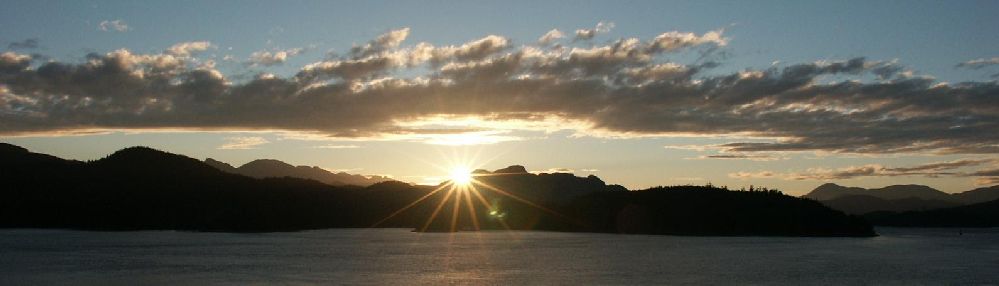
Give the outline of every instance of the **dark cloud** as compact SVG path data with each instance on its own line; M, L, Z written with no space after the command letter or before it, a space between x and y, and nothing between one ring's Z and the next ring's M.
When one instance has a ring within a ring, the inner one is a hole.
M767 161L780 159L780 158L765 154L721 154L717 155L708 155L699 157L699 159L732 159L744 160Z
M994 168L996 169L989 169L977 171L969 174L969 175L974 176L995 176L999 177L999 168Z
M945 162L938 162L908 167L890 168L885 169L892 172L901 172L903 173L908 172L931 171L941 171L973 166L977 166L997 161L993 159L962 159L958 160Z
M196 64L193 54L211 47L206 41L180 44L158 54L134 54L127 50L91 55L82 63L32 61L32 57L8 51L0 55L0 134L65 130L130 128L271 129L318 132L332 136L363 137L405 132L400 123L435 116L472 116L540 125L555 117L557 123L543 128L574 129L582 135L609 136L732 135L764 138L720 146L731 154L773 151L821 151L867 153L999 153L999 87L996 82L939 83L927 77L914 76L898 63L861 58L795 64L761 70L745 70L729 74L705 73L719 63L708 61L690 65L669 61L673 53L702 48L708 53L728 42L720 30L701 34L668 32L649 40L626 38L600 45L574 46L512 46L508 38L491 35L459 45L437 46L427 43L403 46L409 29L393 30L343 55L307 65L294 76L286 78L267 76L233 84L215 69ZM513 124L506 128L536 128Z
M8 45L8 49L15 50L20 50L37 49L39 46L39 40L35 38L30 38L22 41L16 42L10 42Z

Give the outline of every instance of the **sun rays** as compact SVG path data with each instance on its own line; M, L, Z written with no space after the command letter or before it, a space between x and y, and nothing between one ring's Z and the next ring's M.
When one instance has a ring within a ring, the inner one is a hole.
M462 166L453 166L450 172L449 177L452 183L458 186L463 187L469 186L472 182L472 170L466 167Z
M481 230L484 224L483 220L488 220L493 227L499 226L507 230L511 230L511 226L507 222L509 210L502 209L497 202L497 198L506 198L555 216L562 219L572 220L561 214L536 202L500 188L490 177L516 174L498 174L473 169L472 166L482 166L474 163L479 154L470 157L467 152L460 157L456 152L450 156L442 156L450 159L443 165L431 164L443 173L447 174L447 180L429 192L399 209L392 212L386 217L371 226L376 227L412 209L424 209L423 215L429 213L424 220L419 222L416 226L416 230L422 232L455 232L461 230Z

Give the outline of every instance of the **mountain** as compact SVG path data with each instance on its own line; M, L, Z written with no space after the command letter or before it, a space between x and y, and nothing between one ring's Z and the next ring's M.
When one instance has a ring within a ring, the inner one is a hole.
M849 214L863 214L878 211L896 211L925 210L957 206L962 205L955 202L939 200L927 200L915 197L904 198L900 199L888 200L873 196L865 195L848 195L846 196L841 196L828 200L820 201L825 205Z
M996 186L977 188L966 192L958 193L952 195L955 200L965 204L972 204L986 202L995 200L999 199L999 185Z
M332 187L315 181L289 178L260 180L222 172L195 159L143 147L126 148L99 160L87 162L71 161L3 145L0 150L0 176L5 185L0 194L0 227L65 228L121 230L140 229L161 229L227 231L270 231L308 229L348 224L335 218L346 217L347 209L341 202L351 195L347 190L340 192Z
M873 228L859 217L849 216L807 199L792 197L773 191L741 192L707 186L677 186L628 191L619 186L606 184L596 176L578 177L569 174L530 174L520 165L492 171L476 171L475 180L481 183L474 188L454 188L447 184L436 186L418 186L395 181L382 182L366 187L328 185L315 180L288 177L259 179L220 170L218 162L206 162L145 147L127 148L95 161L79 162L36 153L8 144L0 144L0 179L5 185L0 190L0 228L62 228L108 230L178 230L246 232L291 231L325 228L362 227L404 227L427 231L500 230L505 229L696 235L873 236Z
M867 214L864 217L869 221L877 225L890 226L917 227L999 227L999 200L991 201L955 207L921 211L893 212L875 212Z
M984 202L999 199L999 186L980 188L960 193L950 194L922 185L895 185L874 189L868 189L856 187L845 187L831 183L827 183L818 187L803 197L819 201L832 208L851 214L862 214L880 211L898 212L927 210L953 207Z
M290 177L316 180L330 185L339 186L346 185L367 186L386 181L391 181L391 178L380 176L368 176L349 174L344 172L334 173L318 167L312 166L294 166L278 160L268 159L258 159L245 164L237 168L226 163L210 158L206 158L204 163L228 173L238 174L256 178L271 178Z
M490 172L486 170L473 170L473 177L486 185L514 193L531 200L535 201L555 203L564 203L576 198L590 193L606 191L628 191L624 187L617 185L608 185L598 177L591 175L584 177L578 177L570 173L547 173L533 174L528 172L524 166L515 165Z
M856 195L862 195L874 197L886 200L893 200L911 198L916 198L926 200L939 200L946 201L951 199L950 195L946 193L927 186L919 185L893 185L875 189L868 189L856 187L846 187L831 183L827 183L818 187L803 197L820 201L825 201L845 196Z

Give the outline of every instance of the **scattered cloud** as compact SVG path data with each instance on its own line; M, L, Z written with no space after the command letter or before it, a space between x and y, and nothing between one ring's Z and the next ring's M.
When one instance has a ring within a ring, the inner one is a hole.
M207 50L208 48L213 47L211 43L207 41L197 41L193 42L185 42L176 44L167 49L166 53L177 56L182 57L188 57L195 53Z
M314 146L313 148L322 149L353 149L362 148L361 146L357 145L322 145L318 146Z
M858 166L849 166L835 169L817 168L810 168L803 172L796 172L782 173L770 171L748 172L742 172L730 173L728 177L740 179L765 178L777 178L787 180L818 180L822 181L837 180L844 180L865 177L885 177L908 176L939 177L943 176L956 177L984 177L999 176L999 169L987 169L971 172L962 172L957 169L969 167L975 167L999 162L999 159L962 159L944 162L937 162L905 167L888 167L878 164L870 164ZM978 178L977 181L986 181L991 178Z
M995 168L997 169L991 169L983 170L971 173L970 175L973 176L999 176L999 168Z
M612 29L616 26L613 22L599 22L594 28L590 29L577 29L575 32L575 36L574 40L589 40L593 38L598 34L608 33Z
M536 173L534 174L543 173L571 173L575 172L575 170L568 168L563 168L558 167L554 168L550 168L545 170L536 171L532 171L531 173Z
M226 137L227 142L224 144L219 146L217 149L226 150L241 150L256 149L257 146L269 143L271 142L262 137Z
M994 57L992 58L982 58L971 60L957 64L956 67L962 68L975 69L975 70L994 65L999 65L999 57Z
M693 159L718 159L741 160L764 161L771 161L785 159L789 159L786 157L780 157L769 154L718 154L714 155L703 155Z
M16 50L20 50L37 49L39 46L39 40L36 38L30 38L22 41L12 42L8 43L8 49Z
M552 29L543 35L538 39L538 42L543 45L547 45L557 40L565 37L565 35L560 31L556 29Z
M985 177L981 178L976 178L975 180L975 184L979 186L986 186L999 185L999 177Z
M748 69L730 73L708 72L720 64L713 52L730 41L721 29L700 34L671 30L651 39L623 38L601 44L571 43L566 46L511 45L511 39L493 34L458 45L406 44L410 29L404 28L387 32L345 54L303 66L293 77L262 76L238 83L228 82L224 74L190 56L211 47L209 42L180 43L158 54L138 54L125 49L90 55L83 62L41 61L11 50L0 54L0 134L11 135L86 129L144 129L283 130L317 133L329 138L356 139L416 140L433 144L490 143L524 139L509 132L517 130L572 130L576 135L621 138L668 136L735 136L746 138L708 147L723 155L794 151L864 154L930 153L937 154L999 154L999 106L994 95L999 93L999 81L944 83L927 76L915 75L895 60L883 61L861 58L782 64L759 70ZM406 123L434 117L462 117L482 119L460 132L435 133ZM693 64L674 62L673 54L700 48L703 56ZM607 22L592 29L595 33L611 29Z
M731 178L742 179L752 179L773 178L780 177L781 174L770 171L748 172L739 171L741 172L730 173L727 175Z
M131 30L131 27L127 25L124 21L120 20L105 20L100 22L98 26L98 30L107 32L108 31L125 32Z
M252 65L269 66L281 65L289 58L300 54L305 50L301 48L293 48L291 49L272 51L260 51L252 53L248 62Z

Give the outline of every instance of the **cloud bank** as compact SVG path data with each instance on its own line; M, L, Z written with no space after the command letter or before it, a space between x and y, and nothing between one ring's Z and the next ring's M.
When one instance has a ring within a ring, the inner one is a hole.
M210 65L198 64L197 53L212 47L208 42L182 43L154 54L140 54L124 49L88 56L81 62L43 61L12 51L0 53L0 134L9 135L79 130L172 128L216 130L272 130L303 131L341 138L362 138L427 133L426 128L406 123L441 117L475 117L491 127L467 126L469 132L481 132L504 142L508 130L574 130L579 136L730 136L761 139L720 145L723 151L739 154L775 151L816 151L862 153L999 153L999 87L996 82L941 83L927 76L915 76L897 62L860 58L781 65L761 70L750 69L724 74L706 72L720 65L711 54L730 41L721 30L698 33L667 31L650 39L622 38L601 44L577 43L558 45L517 44L510 38L492 34L457 45L406 44L410 28L389 31L339 56L308 64L287 78L270 74L235 83ZM608 33L612 24L598 24L595 28L576 31L576 39L592 38L589 33ZM292 54L286 50L283 57L275 53L257 55L261 65L277 64ZM691 51L702 55L697 62L685 64L672 60Z
M836 169L816 168L811 168L804 172L797 172L781 173L772 171L742 172L730 173L728 177L740 179L776 178L786 180L815 180L819 181L844 180L866 177L894 177L901 176L946 177L968 177L975 178L976 184L981 185L990 184L999 181L999 168L994 163L999 163L999 159L987 158L985 159L960 159L951 161L930 163L906 167L889 167L878 164L870 164L859 166L850 166ZM976 171L958 171L962 168L978 167L986 166Z

